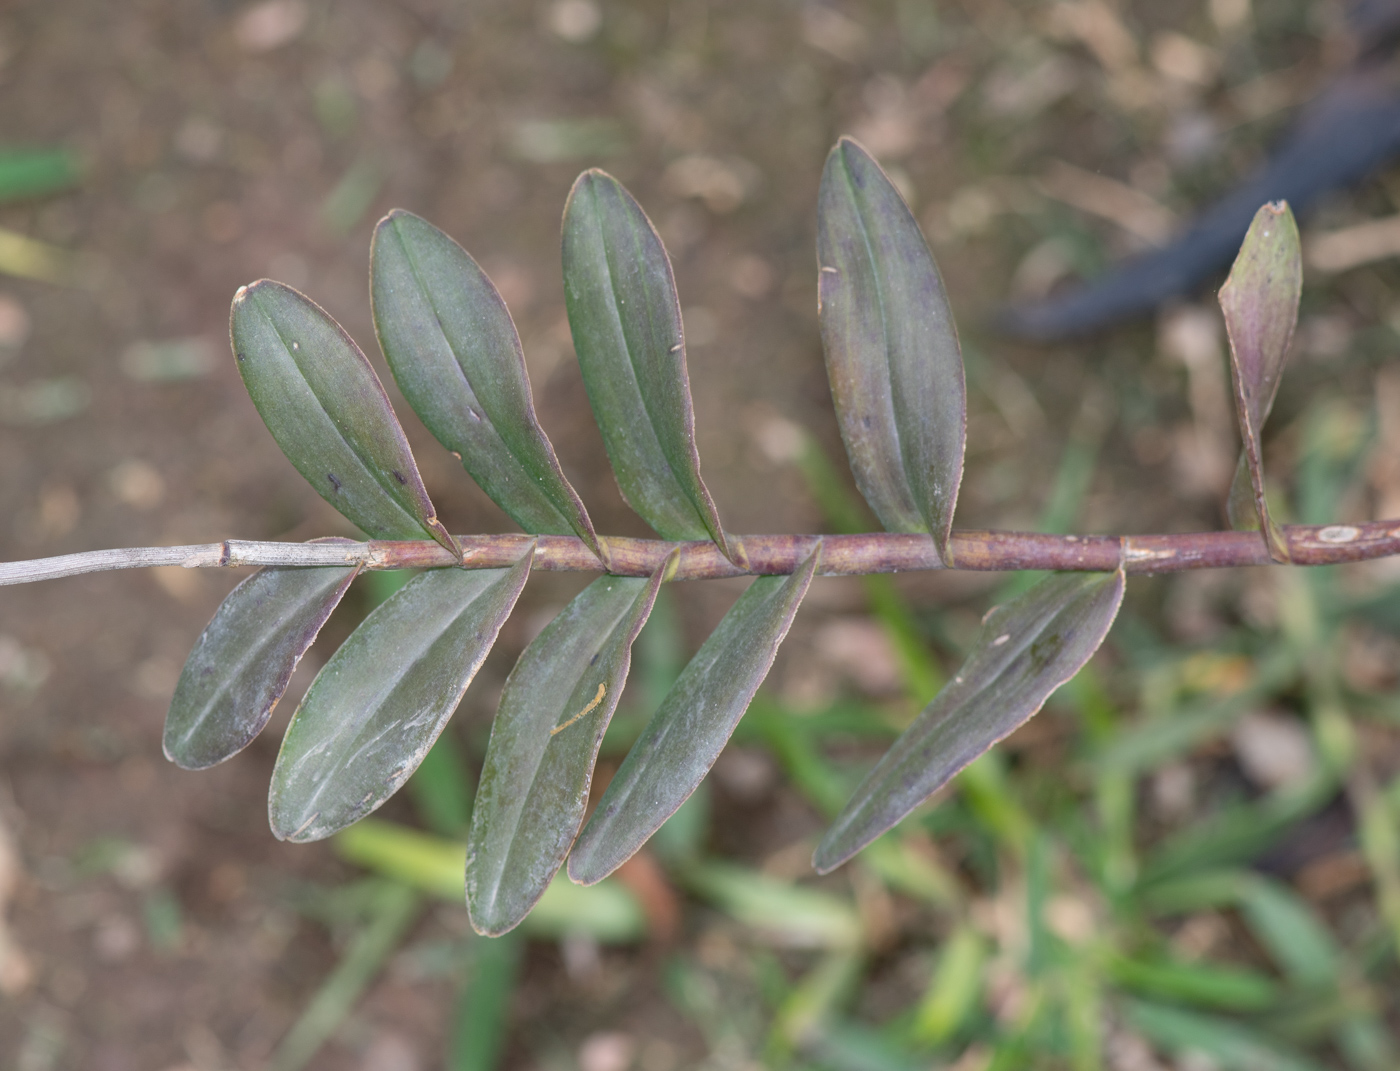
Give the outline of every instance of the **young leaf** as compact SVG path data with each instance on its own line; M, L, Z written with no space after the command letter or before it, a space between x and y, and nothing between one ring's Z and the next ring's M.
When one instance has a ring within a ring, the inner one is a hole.
M829 378L841 429L858 488L888 531L931 533L944 561L963 465L966 419L964 372L957 335L938 269L914 218L898 191L870 155L852 139L843 138L829 155L822 178L818 214L819 316Z
M424 572L374 610L321 670L289 724L274 770L268 799L272 830L279 839L303 842L325 838L376 809L408 779L445 726L519 596L533 559L533 545L513 568L502 570L441 569Z
M1279 563L1290 560L1285 539L1270 517L1265 495L1261 445L1261 432L1275 398L1297 318L1302 276L1300 242L1294 217L1286 202L1265 204L1256 215L1227 280L1219 294L1230 344L1232 381L1244 452L1231 489L1228 508L1233 528L1262 529L1272 558ZM1253 517L1249 509L1252 492Z
M553 449L537 419L519 337L503 299L481 268L452 238L415 215L397 209L378 223L371 248L371 295L376 328L385 357L403 394L438 441L459 456L465 468L492 499L528 533L577 534L602 558L602 549L583 504L565 477Z
M1103 641L1122 601L1125 577L1121 569L1116 574L1053 573L1016 600L994 609L986 618L981 634L961 669L890 748L858 788L815 852L814 867L822 874L834 869L898 822L968 764L1035 714L1053 691L1076 674Z
M185 769L204 769L226 760L246 747L264 728L300 660L358 573L358 567L331 568L265 568L244 579L225 599L191 651L175 689L164 730L163 746L166 757Z
M562 249L566 307L585 386L623 497L647 523L667 540L713 540L732 559L716 510L700 476L680 311L670 262L656 229L630 194L612 177L595 169L581 174L570 193L564 213Z
M526 649L506 682L492 730L468 839L466 898L472 925L483 934L496 937L517 925L538 901L563 862L582 824L597 752L627 677L631 646L651 610L667 567L663 565L649 580L606 576L594 581L557 616Z
M237 291L231 310L231 338L240 374L254 403L284 454L326 500L372 537L382 539L419 539L429 536L457 554L456 544L438 520L400 425L371 365L350 337L326 312L295 289L264 279Z
M601 880L632 856L696 789L718 757L767 672L819 565L821 542L791 576L760 576L753 581L681 674L623 762L569 856L568 874L574 881L589 885Z

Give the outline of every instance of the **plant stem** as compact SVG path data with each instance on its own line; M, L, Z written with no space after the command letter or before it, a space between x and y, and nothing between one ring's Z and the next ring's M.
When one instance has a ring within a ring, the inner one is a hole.
M457 536L464 553L459 564L444 547L430 540L305 543L235 541L195 545L102 550L27 561L0 563L0 586L108 570L162 566L193 568L241 566L331 566L361 564L369 570L442 567L501 568L516 562L532 540L536 542L535 570L602 572L601 563L578 537L503 535ZM953 532L950 548L954 568L981 571L1046 570L1110 572L1122 565L1129 574L1154 574L1198 569L1272 564L1264 540L1258 532L1214 532L1129 536L1086 536L965 530ZM754 574L788 575L803 562L818 538L824 542L821 575L859 575L943 569L931 539L923 535L874 533L854 535L738 535L751 567L747 574L709 542L680 543L615 537L605 538L616 575L649 576L677 545L682 550L676 580L698 580ZM1380 521L1357 525L1283 526L1283 533L1294 565L1321 565L1360 561L1400 554L1400 521Z

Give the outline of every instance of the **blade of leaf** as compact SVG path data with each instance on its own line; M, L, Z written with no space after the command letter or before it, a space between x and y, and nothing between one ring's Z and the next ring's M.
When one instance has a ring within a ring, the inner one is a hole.
M598 749L627 677L631 647L654 604L663 576L679 559L677 551L649 580L606 576L594 581L549 624L524 652L504 685L483 768L468 841L466 898L472 925L480 933L495 937L513 928L529 913L563 863L582 825Z
M460 550L438 520L403 432L382 387L368 360L337 322L311 300L284 284L263 280L239 289L232 304L230 332L238 368L253 402L283 452L323 498L374 539L418 539L428 535L458 555Z
M501 295L474 259L448 235L411 213L396 209L378 223L371 248L371 295L376 328L385 357L404 396L439 442L458 455L472 478L528 533L577 534L602 558L602 548L582 502L565 477L550 442L538 422L518 333Z
M564 213L562 253L567 313L588 396L624 499L650 525L667 540L712 540L733 560L714 505L700 475L680 310L670 262L658 233L636 201L613 177L595 169L581 174L570 193Z
M1231 489L1229 511L1231 524L1237 528L1262 528L1272 558L1280 563L1289 561L1286 541L1269 514L1265 493L1261 443L1262 429L1274 402L1297 318L1302 276L1300 240L1294 216L1286 202L1266 203L1257 213L1219 297L1230 343L1231 373L1244 456ZM1255 523L1247 524L1246 497L1252 491Z
M166 757L184 769L203 769L224 761L245 748L263 730L300 660L357 575L358 567L338 568L266 568L252 574L230 592L194 646L178 680L165 723L163 747Z
M624 760L570 854L567 873L576 882L589 885L602 879L633 855L698 786L719 755L766 675L817 569L822 548L819 541L809 556L791 576L758 576L744 592L684 670Z
M968 764L1035 714L1052 692L1072 677L1100 646L1117 613L1124 591L1124 575L1121 569L1115 574L1053 573L1016 600L994 609L985 620L981 634L960 670L876 764L822 840L814 857L814 867L822 874L835 868L897 823Z
M376 809L409 778L445 726L512 609L528 575L533 555L533 545L513 568L502 570L435 569L421 574L374 610L320 671L290 723L273 772L269 798L269 814L273 833L281 839L303 842L325 838Z
M79 159L71 150L60 148L0 149L0 203L27 198L44 196L75 186L82 177L82 169Z
M818 214L819 315L828 373L841 431L859 490L889 531L932 533L943 561L948 562L948 541L963 465L966 422L966 397L964 371L956 330L938 269L915 219L896 188L870 155L853 140L844 137L829 154L820 187Z

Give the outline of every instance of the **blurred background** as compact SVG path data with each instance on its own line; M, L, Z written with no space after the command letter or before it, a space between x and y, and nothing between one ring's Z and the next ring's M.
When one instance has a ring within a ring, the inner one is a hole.
M959 662L983 613L1027 578L976 574L817 581L766 686L702 792L615 881L561 898L510 939L473 939L461 904L460 839L496 699L515 655L585 579L536 575L448 732L409 788L351 836L306 848L276 842L262 803L282 726L327 653L403 578L376 573L345 600L258 743L218 769L187 774L161 759L163 713L187 651L236 576L176 569L96 575L3 590L0 610L0 1063L24 1071L407 1071L485 1069L1113 1069L1394 1068L1400 1045L1400 607L1391 562L1308 572L1264 569L1136 580L1106 648L1039 716L851 866L818 881L807 863L821 829L871 762ZM1010 343L986 327L1006 301L1036 301L1162 243L1260 163L1300 108L1343 74L1361 49L1343 4L1329 0L899 0L834 3L377 0L6 0L0 22L0 559L106 547L353 534L281 456L247 398L227 350L227 308L237 286L267 275L305 290L359 339L395 398L439 513L453 532L512 527L400 402L372 337L365 266L373 222L396 205L421 214L456 237L487 269L517 317L542 422L601 532L646 535L617 494L572 355L559 278L559 213L577 171L601 165L630 187L668 242L682 299L703 471L728 528L739 533L871 530L842 461L815 325L814 205L824 155L840 133L861 138L909 199L939 261L961 326L969 378L969 456L958 526L1129 533L1217 528L1237 449L1213 280L1145 320L1055 347ZM1299 334L1265 443L1285 519L1321 523L1400 515L1400 170L1322 196L1303 229L1309 256ZM744 585L719 582L670 589L644 635L598 774L603 783L677 672Z

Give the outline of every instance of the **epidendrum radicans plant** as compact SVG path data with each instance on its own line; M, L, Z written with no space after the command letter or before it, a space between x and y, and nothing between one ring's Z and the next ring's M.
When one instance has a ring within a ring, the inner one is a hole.
M588 396L624 499L662 538L657 541L600 536L536 418L519 338L503 300L484 272L454 240L413 214L395 210L378 224L371 247L371 293L378 340L401 391L428 428L527 535L453 536L439 522L397 419L367 357L319 306L286 285L264 280L238 290L230 314L234 356L251 398L282 450L321 495L372 538L291 544L242 542L95 552L0 566L0 584L144 565L265 566L234 588L193 648L176 688L163 735L166 755L184 768L207 768L239 752L264 728L298 661L360 571L414 567L425 570L371 613L321 670L290 721L272 776L269 809L273 833L294 842L323 839L375 810L409 778L444 728L534 569L602 572L524 650L500 696L469 831L465 889L472 925L495 936L521 923L565 863L574 882L595 884L632 856L700 784L761 684L814 576L947 568L1053 571L1025 594L990 612L966 662L865 778L816 850L814 867L829 872L899 821L971 761L1026 720L1098 649L1119 610L1127 574L1264 563L1326 564L1400 553L1400 524L1278 526L1265 501L1260 442L1296 320L1301 274L1297 227L1286 204L1261 207L1220 297L1231 345L1231 371L1244 448L1229 499L1230 532L1118 537L951 530L963 465L966 406L961 353L938 271L913 216L888 178L859 144L842 139L825 164L818 207L819 317L836 412L858 487L887 531L878 534L741 536L725 531L700 475L680 313L670 262L654 227L622 185L598 170L580 176L565 206L562 249L567 311ZM584 824L595 758L629 671L630 650L665 581L756 576L677 680Z

